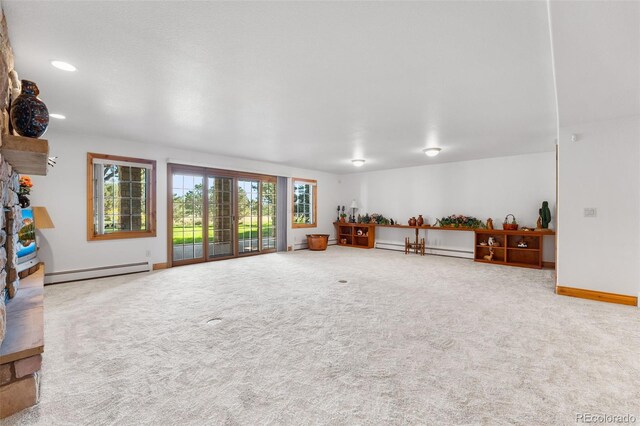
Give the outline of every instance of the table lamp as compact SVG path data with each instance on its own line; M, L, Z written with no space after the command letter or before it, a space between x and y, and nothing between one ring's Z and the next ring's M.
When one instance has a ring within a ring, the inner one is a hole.
M351 204L350 208L352 209L352 214L350 220L351 223L356 223L355 212L358 208L357 204L355 199L354 199Z

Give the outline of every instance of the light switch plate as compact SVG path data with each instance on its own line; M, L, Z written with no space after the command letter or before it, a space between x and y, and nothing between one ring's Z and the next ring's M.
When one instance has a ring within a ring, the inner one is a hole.
M594 218L597 217L597 209L595 208L584 208L584 217Z

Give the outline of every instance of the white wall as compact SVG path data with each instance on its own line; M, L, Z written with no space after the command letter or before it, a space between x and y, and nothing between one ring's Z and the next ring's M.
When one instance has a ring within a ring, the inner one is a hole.
M434 224L436 218L456 214L475 216L483 221L491 217L498 229L507 214L513 213L521 226L535 227L542 201L549 201L553 221L550 227L555 228L555 152L495 158L353 174L342 176L340 204L350 205L352 199L356 199L361 212L379 213L405 224L411 216L423 215L427 224ZM440 253L468 257L473 249L473 232L436 231L430 230L427 234L427 246L447 250ZM381 243L402 244L405 236L414 236L411 231L404 230L377 228L377 241ZM555 261L554 237L545 237L544 261Z
M561 128L559 147L559 234L557 284L563 286L635 296L640 292L640 168L640 116L626 118ZM597 208L596 218L584 218L584 208ZM576 134L577 142L571 142L571 134Z
M32 205L46 206L55 225L55 229L41 230L40 235L40 259L46 263L46 273L116 265L147 261L146 252L150 250L152 263L167 262L167 182L166 169L167 159L186 164L194 164L225 169L247 171L282 176L314 179L318 180L318 228L291 229L289 220L288 245L295 244L299 249L307 233L328 233L334 235L335 206L327 201L333 199L338 187L338 176L321 172L299 169L263 162L185 151L161 146L83 135L52 133L46 135L50 144L50 155L58 157L56 166L50 169L47 177L33 176ZM152 159L157 161L157 237L146 238L106 241L86 241L86 152L99 153Z
M360 212L377 212L406 223L409 217L421 213L430 224L434 218L456 213L472 215L482 219L493 217L498 226L507 213L513 213L522 225L535 226L539 205L544 200L549 200L555 220L555 154L547 153L498 158L338 176L326 173L243 159L224 157L135 142L91 136L53 133L48 134L52 155L58 156L58 163L46 177L33 176L32 205L46 205L57 228L40 231L41 258L46 264L48 273L148 261L145 253L150 250L152 263L167 262L167 236L166 165L168 158L173 162L293 177L318 179L318 227L310 229L288 229L289 237L288 245L304 248L305 234L312 232L334 234L335 207L339 204L349 205L354 197L361 207ZM157 160L157 237L151 238L88 242L86 236L86 152L93 152L153 159ZM461 251L441 253L468 257L473 245L472 233L461 232L429 231L428 245L442 249ZM407 231L378 228L378 242L402 243ZM545 241L545 260L554 261L553 241Z

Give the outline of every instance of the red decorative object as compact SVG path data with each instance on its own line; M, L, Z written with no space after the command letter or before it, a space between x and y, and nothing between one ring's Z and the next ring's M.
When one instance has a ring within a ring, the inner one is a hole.
M517 230L518 228L518 224L513 214L508 214L505 218L504 222L503 223L503 230ZM509 216L511 216L511 222L509 222Z

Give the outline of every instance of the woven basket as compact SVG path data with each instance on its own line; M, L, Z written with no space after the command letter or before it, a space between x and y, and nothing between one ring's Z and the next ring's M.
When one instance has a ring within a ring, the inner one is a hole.
M512 214L508 214L505 218L504 222L503 223L503 229L506 230L517 230L518 228L518 224L517 224L515 216ZM511 216L512 220L513 221L509 222L509 216Z
M329 234L307 234L307 242L309 250L318 251L326 250L327 247Z

